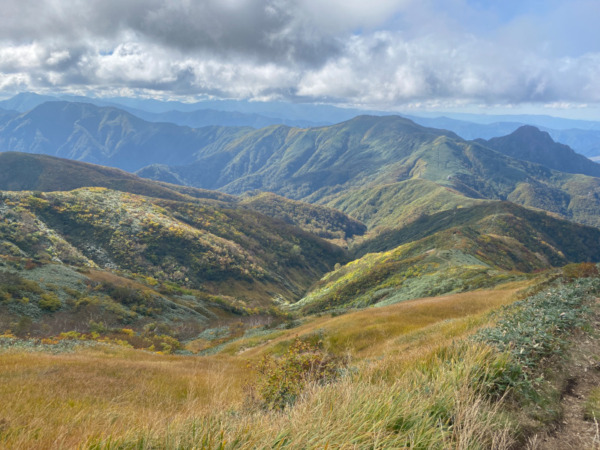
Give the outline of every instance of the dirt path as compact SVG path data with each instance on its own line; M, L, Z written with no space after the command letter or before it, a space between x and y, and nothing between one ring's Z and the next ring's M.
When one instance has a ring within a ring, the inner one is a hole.
M574 345L571 350L571 361L566 367L567 373L567 379L561 403L562 411L562 417L555 429L546 433L534 435L530 440L526 448L532 450L575 450L600 449L600 416L597 421L584 419L584 405L592 389L600 387L600 318L596 317L594 325L595 330L594 337L585 336Z

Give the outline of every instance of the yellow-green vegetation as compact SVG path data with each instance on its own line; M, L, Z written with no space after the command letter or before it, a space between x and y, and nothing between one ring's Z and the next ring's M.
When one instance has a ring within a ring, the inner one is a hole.
M337 239L344 241L358 235L364 234L367 228L364 224L334 209L292 200L270 193L258 193L258 194L246 197L240 202L241 206L257 211L270 217L276 218L327 239Z
M598 422L600 415L600 388L594 388L589 394L584 405L584 419Z
M285 315L275 308L274 300L291 302L299 298L314 281L346 257L342 249L302 230L251 210L226 207L211 200L205 202L198 200L178 201L147 197L97 187L65 192L3 192L0 202L0 330L9 329L21 336L30 333L38 337L50 337L64 331L91 332L91 321L112 329L129 325L139 331L149 323L159 321L176 330L188 329L186 338L198 333L211 322L227 324L232 318L253 315L260 321Z
M176 281L189 286L199 281L217 281L223 278L263 278L268 275L269 268L264 266L276 264L280 267L305 265L307 270L322 271L329 259L343 256L341 252L309 235L250 211L227 210L193 203L163 201L99 188L88 188L66 193L54 193L31 195L24 193L5 193L2 205L4 213L0 229L5 246L15 254L48 260L54 257L64 262L89 266L118 267L135 272L147 273L160 280ZM292 251L295 245L299 247L296 256Z
M578 225L505 202L491 202L485 204L424 216L404 227L383 232L353 248L355 256L363 256L324 276L303 299L292 307L304 312L335 311L350 308L389 304L409 299L477 289L496 285L503 282L530 277L533 272L563 265L570 261L598 261L596 250L600 244L600 231L595 228Z
M327 205L340 210L360 220L369 226L371 231L377 231L381 229L392 229L399 228L412 222L423 215L430 215L442 211L465 207L486 202L487 201L466 197L453 189L425 179L416 178L399 182L360 189L356 189L343 193L335 195L334 199L327 202Z

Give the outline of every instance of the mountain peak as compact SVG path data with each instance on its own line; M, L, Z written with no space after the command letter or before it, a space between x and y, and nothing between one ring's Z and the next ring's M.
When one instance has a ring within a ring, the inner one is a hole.
M557 144L552 138L547 132L543 131L536 127L531 125L525 125L520 127L508 136L518 139L535 139L537 143L552 144Z
M511 157L544 165L549 168L569 173L583 174L600 178L600 165L577 153L568 146L554 141L548 133L530 125L520 127L512 133L506 136L494 138L487 141L483 140L477 140L492 149Z

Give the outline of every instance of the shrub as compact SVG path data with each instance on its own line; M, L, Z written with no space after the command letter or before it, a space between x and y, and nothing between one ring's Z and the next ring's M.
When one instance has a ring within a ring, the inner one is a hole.
M574 330L584 327L590 315L589 299L595 297L600 290L600 280L590 279L568 284L555 283L551 287L504 308L495 327L482 329L474 336L475 340L490 344L507 356L491 368L484 383L492 397L501 397L508 391L512 391L525 398L535 399L537 385L544 368L550 360L563 357L569 344L568 338Z
M324 383L331 382L337 378L341 368L345 366L345 361L341 358L333 355L322 349L322 342L312 343L296 339L292 344L285 355L277 359L270 355L265 356L255 367L260 376L255 386L251 387L251 392L261 402L263 407L280 410L294 403L309 382Z
M592 263L588 262L582 263L575 263L569 264L563 267L563 274L566 278L570 279L583 278L598 277L600 274L596 265Z
M41 299L39 301L39 305L41 309L52 312L57 311L62 305L61 300L54 294L50 293L46 293L41 295Z

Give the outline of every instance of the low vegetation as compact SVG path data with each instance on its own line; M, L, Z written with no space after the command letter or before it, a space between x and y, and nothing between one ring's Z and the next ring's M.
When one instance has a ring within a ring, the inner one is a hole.
M238 346L234 354L222 346L221 353L203 357L152 354L104 343L75 347L53 354L37 349L23 350L13 346L0 352L3 373L0 438L5 445L44 448L49 446L103 448L187 448L326 447L507 448L557 416L540 412L551 410L552 371L568 347L568 336L586 328L585 318L600 290L598 278L560 278L546 285L513 285L510 289L468 293L401 303L377 309L352 312L336 317L314 317L291 329L282 329L251 347ZM512 302L518 291L523 300L489 316L489 312ZM539 292L523 297L523 288ZM520 333L509 334L517 325Z
M342 249L300 229L249 210L227 206L211 201L178 201L139 196L103 188L87 188L68 192L4 192L0 201L0 330L10 330L20 336L51 337L70 330L88 334L93 331L90 322L101 323L108 328L130 327L139 332L149 323L158 321L168 326L177 337L187 338L210 325L221 326L253 316L255 321L269 322L285 315L275 307L277 301L290 302L299 298L314 281L346 257Z
M362 235L366 232L367 228L364 224L337 210L325 207L287 199L270 193L258 193L258 194L246 197L240 202L241 206L257 211L268 216L282 220L287 223L295 225L306 231L327 239L338 240L342 242L349 240L354 237Z

